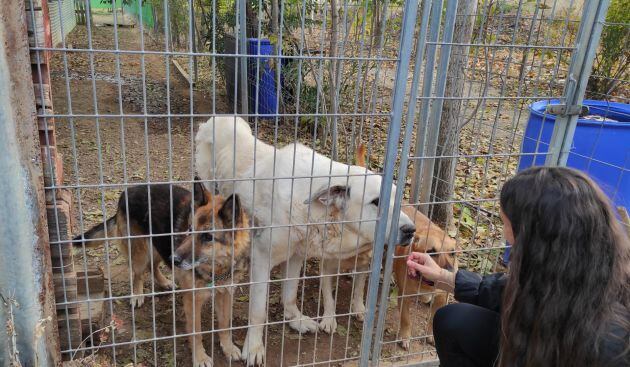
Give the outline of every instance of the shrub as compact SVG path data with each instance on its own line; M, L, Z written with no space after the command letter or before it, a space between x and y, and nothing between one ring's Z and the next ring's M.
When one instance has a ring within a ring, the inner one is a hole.
M596 98L600 98L618 93L620 88L627 88L627 84L629 79L630 65L630 0L612 0L607 14L606 21L602 34L599 49L595 59L592 74L587 89L589 96Z

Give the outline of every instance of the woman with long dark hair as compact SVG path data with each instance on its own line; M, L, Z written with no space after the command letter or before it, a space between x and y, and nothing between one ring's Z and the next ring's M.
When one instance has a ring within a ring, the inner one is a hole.
M433 324L436 349L443 367L491 366L508 367L579 366L630 366L630 243L607 198L596 184L584 174L576 170L558 167L537 167L523 171L505 183L500 194L500 206L506 240L513 245L508 273L483 276L463 270L453 273L439 267L427 253L412 253L407 260L409 275L433 281L439 288L453 292L458 303L445 306L436 313Z

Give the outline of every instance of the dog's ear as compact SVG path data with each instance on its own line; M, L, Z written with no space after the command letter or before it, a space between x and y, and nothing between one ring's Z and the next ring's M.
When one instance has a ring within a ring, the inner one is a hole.
M208 200L207 199L205 186L203 184L197 176L195 176L195 181L193 185L194 198L195 202L195 206L199 207L207 204Z
M355 164L358 166L363 167L367 167L366 160L367 152L366 147L363 143L359 143L359 144L356 149L355 158Z
M263 228L257 228L261 226L261 224L257 217L253 215L251 215L249 219L249 222L250 228L256 228L251 231L252 237L258 237L262 232Z
M240 223L242 218L241 205L239 196L236 194L232 194L225 200L221 208L218 213L219 218L221 219L225 226L225 228L232 228L236 227L236 224Z
M304 201L304 204L309 204L314 202L318 202L326 206L333 206L340 210L345 209L346 203L350 196L350 187L343 185L333 185L335 186L325 187L316 192L308 199Z

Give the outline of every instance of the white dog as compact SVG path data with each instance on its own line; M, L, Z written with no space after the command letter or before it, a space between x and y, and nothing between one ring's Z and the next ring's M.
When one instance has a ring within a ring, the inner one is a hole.
M369 250L373 244L378 210L382 178L362 167L346 165L332 160L301 144L293 144L277 149L255 138L247 122L238 117L215 117L201 125L196 136L196 168L201 179L220 179L218 187L221 194L238 193L245 209L252 211L263 229L252 239L251 277L249 320L249 327L241 356L250 365L262 364L264 359L263 332L267 317L266 305L271 268L285 261L288 280L283 283L282 297L285 317L291 327L301 333L317 331L318 324L297 307L298 278L305 258L321 258L324 273L336 272L338 261L355 257L359 253ZM325 313L319 327L331 333L336 328L330 276L322 280L324 297ZM408 244L413 238L415 228L411 219L401 212L399 216L398 244ZM356 287L352 312L364 312L362 287ZM387 218L392 219L395 190L393 186Z

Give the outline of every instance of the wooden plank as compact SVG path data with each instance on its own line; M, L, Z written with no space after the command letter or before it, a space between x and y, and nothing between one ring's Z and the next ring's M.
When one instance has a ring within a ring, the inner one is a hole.
M47 12L47 5L46 10L42 9L33 11L26 11L27 29L29 40L29 47L41 47L48 48L52 47L52 42L49 18ZM35 26L33 26L33 17L35 21Z
M82 270L77 273L77 286L78 300L83 301L87 301L81 303L80 313L82 317L81 322L83 335L89 335L91 326L93 330L101 328L105 322L104 305L104 301L93 301L87 302L88 299L104 299L108 293L105 287L105 279L101 269L94 266L89 266L87 272ZM86 289L86 279L88 284ZM89 287L89 295L87 294Z
M78 281L75 272L64 272L64 274L59 273L53 274L53 281L55 288L55 297L58 303L73 301L77 300L78 293L77 290L77 283ZM69 305L70 308L73 305ZM62 305L57 307L63 307Z
M34 10L41 10L42 8L42 1L44 0L25 0L25 8L28 12L31 8L31 3L32 3Z
M80 308L74 309L68 309L67 315L64 309L57 312L57 321L59 332L59 340L62 351L63 350L73 349L78 347L82 341L81 324ZM67 359L70 357L64 354L63 358ZM68 326L70 330L70 336L68 336Z
M192 84L193 87L195 87L195 82L191 80L190 76L186 71L179 63L176 59L173 58L172 61L176 68L179 72L182 77L190 84Z
M105 290L103 273L97 268L92 267L88 267L87 273L82 270L77 271L77 290L78 294L82 295L87 296L87 292L86 285L85 281L87 280L89 289L89 293L91 298L95 298L95 294L102 294Z
M52 102L50 84L41 84L35 83L37 84L33 84L36 103L38 108L43 107L48 108L52 108Z
M81 303L80 311L81 319L81 325L82 335L86 335L86 336L90 334L90 325L93 332L101 328L105 325L104 301L94 301L86 302L88 301Z
M49 85L51 84L50 79L49 65L47 64L45 60L40 60L40 64L31 64L31 72L33 84L40 84ZM52 106L47 106L44 108L52 110ZM38 109L42 107L39 105Z
M53 182L58 186L63 185L63 161L60 154L57 153L56 147L52 146L42 146L41 149L44 180L44 184L47 188L53 186ZM47 204L53 204L53 202L48 202L47 200ZM52 167L50 166L52 163Z
M37 120L38 124L38 128L39 140L41 145L56 145L55 122L53 117L38 117Z
M37 65L38 63L43 64L48 64L50 59L50 51L46 50L42 51L43 50L37 50L35 51L30 51L30 60L31 64ZM38 60L38 56L39 54L39 58Z

